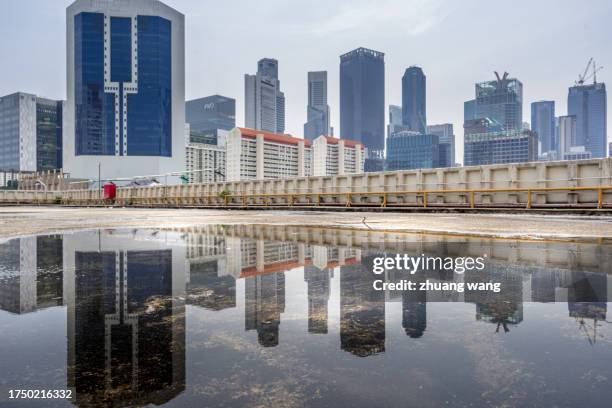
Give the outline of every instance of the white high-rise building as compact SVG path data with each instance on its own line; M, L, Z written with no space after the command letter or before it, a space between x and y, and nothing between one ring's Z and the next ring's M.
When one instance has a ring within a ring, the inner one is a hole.
M365 152L365 148L363 144L355 141L324 136L320 136L312 142L313 170L313 176L327 176L342 175L352 173L364 173Z
M234 128L227 135L226 147L227 151L226 158L226 181L233 181L256 179L272 179L311 176L311 152L310 141L286 135L245 128Z
M558 117L558 132L559 138L558 143L558 158L563 159L566 153L568 153L573 146L576 146L576 117L573 115L569 115L567 116L562 116Z
M274 59L264 58L258 62L258 69L255 75L245 74L245 123L248 128L276 133L284 133L285 125L285 99L284 94L280 89L280 82L278 79L278 61Z
M99 167L102 179L130 178L135 176L164 174L183 171L185 167L185 151L184 128L185 117L184 52L184 15L157 0L77 0L67 8L67 100L64 112L63 158L64 170L73 177L97 179ZM178 177L168 177L168 182L180 182Z

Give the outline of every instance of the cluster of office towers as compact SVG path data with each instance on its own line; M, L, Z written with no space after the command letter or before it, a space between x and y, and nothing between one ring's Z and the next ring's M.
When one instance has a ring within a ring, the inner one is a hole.
M265 168L248 173L249 159L229 155L226 145L227 133L235 128L235 99L219 95L185 102L184 73L184 15L158 1L134 0L125 1L103 0L93 8L90 1L76 0L67 10L67 101L52 101L21 92L0 98L0 172L62 169L73 177L95 179L101 167L105 177L128 178L136 176L186 172L190 181L223 181L233 161L240 160L238 178L267 177L289 167L296 169L282 173L286 177L315 175L313 168L337 169L335 173L449 167L456 163L454 130L451 123L428 125L426 111L426 76L421 67L408 67L402 78L402 105L389 105L389 118L385 121L385 65L383 52L360 47L340 56L340 133L334 137L327 97L327 71L309 72L307 76L308 96L303 138L285 135L285 94L281 89L278 60L268 58L259 60L256 74L244 76L245 128L262 132L264 145L256 143L254 154ZM518 79L495 73L497 79L475 84L475 98L464 103L464 165L606 157L607 136L605 83L580 84L569 88L567 115L557 117L553 100L532 103L531 128L522 121L523 85ZM304 153L320 136L330 150L343 139L342 161L358 163L345 168L344 164L321 165L338 159L338 151L312 148L310 153ZM240 131L239 150L248 150L250 138ZM265 158L266 148L274 145L276 164ZM304 139L305 150L286 150L284 146L297 146ZM360 152L343 149L349 145Z

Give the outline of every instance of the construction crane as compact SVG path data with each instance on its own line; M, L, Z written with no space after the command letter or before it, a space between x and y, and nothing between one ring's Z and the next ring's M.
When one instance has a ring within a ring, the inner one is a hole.
M593 84L597 83L596 79L596 75L604 66L597 66L595 62L593 57L591 57L588 62L581 76L579 73L579 79L574 84L579 86L584 84L588 79L593 78ZM587 72L592 65L592 70L590 74Z

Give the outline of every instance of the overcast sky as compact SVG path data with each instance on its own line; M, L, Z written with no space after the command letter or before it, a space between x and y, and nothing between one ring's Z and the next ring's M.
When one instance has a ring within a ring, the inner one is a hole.
M271 0L253 1L165 0L168 4L186 15L186 98L191 99L217 93L237 99L237 124L242 126L244 115L244 73L255 73L257 60L264 57L278 58L281 87L286 96L287 132L300 137L306 117L307 89L307 70L328 70L328 91L332 125L339 131L339 55L360 46L385 52L386 104L401 104L401 76L409 65L420 65L427 76L427 120L429 124L449 122L454 123L459 158L462 162L462 134L463 102L473 97L475 82L493 79L493 70L507 71L524 84L523 120L530 121L530 102L543 99L555 99L557 115L567 114L567 88L573 84L591 56L604 68L598 75L599 82L609 82L612 72L612 0L515 0L511 1L461 0L386 0L372 1L350 0ZM72 1L60 0L2 0L0 7L0 95L22 91L65 100L65 7Z

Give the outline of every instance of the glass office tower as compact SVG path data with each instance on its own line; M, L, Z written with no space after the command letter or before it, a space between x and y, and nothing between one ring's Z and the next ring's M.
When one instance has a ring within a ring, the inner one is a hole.
M327 71L317 71L313 72L308 72L308 94L307 117L307 121L304 125L304 138L311 141L322 135L331 135L330 128L330 110L327 101Z
M476 92L475 104L474 119L483 118L488 118L500 124L506 130L522 130L522 83L518 80L514 78L509 78L506 72L500 77L496 71L496 80L483 82L476 84L475 88Z
M554 101L539 101L531 103L531 129L536 135L539 141L541 153L544 153L556 150L557 143L555 140L555 105Z
M404 126L409 130L421 133L426 133L426 78L421 68L416 66L410 66L405 72L402 78L402 121Z
M213 95L193 100L187 101L185 107L186 121L190 126L190 143L217 144L217 130L230 130L235 127L235 99L219 95Z
M440 167L440 144L438 135L420 133L411 131L400 131L393 134L387 139L387 145L386 170L392 171L397 170L432 168Z
M597 158L606 157L607 129L607 99L605 83L593 83L595 84L575 86L569 88L568 97L568 115L572 115L576 117L576 145L585 146L586 150L591 152L593 158Z
M92 162L100 162L106 177L124 177L184 170L184 15L158 1L136 0L125 1L113 0L92 3L86 0L76 0L67 10L67 54L68 82L64 162L68 171L75 177L97 177L97 166L91 166Z
M42 171L58 169L62 168L62 122L63 102L39 97L25 93L19 92L0 98L0 171Z
M385 144L385 109L384 100L385 96L384 85L385 80L384 67L384 53L364 48L359 48L340 56L340 135L345 138L362 142L368 150L369 159L382 158Z

